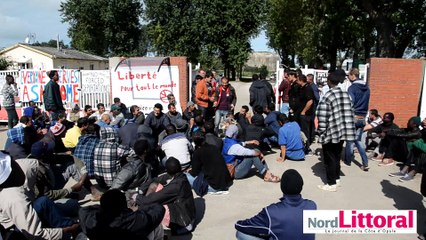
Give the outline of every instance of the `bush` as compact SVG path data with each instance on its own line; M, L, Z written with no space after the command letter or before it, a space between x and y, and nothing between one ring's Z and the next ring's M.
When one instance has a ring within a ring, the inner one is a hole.
M268 76L269 72L266 65L262 65L259 70L259 75L263 77L264 78L266 78Z

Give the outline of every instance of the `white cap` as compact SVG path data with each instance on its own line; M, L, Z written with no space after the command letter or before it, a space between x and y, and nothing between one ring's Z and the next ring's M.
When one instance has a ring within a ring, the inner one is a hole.
M11 164L11 160L10 156L5 154L2 152L0 152L0 184L3 184L8 178L9 177L12 170Z

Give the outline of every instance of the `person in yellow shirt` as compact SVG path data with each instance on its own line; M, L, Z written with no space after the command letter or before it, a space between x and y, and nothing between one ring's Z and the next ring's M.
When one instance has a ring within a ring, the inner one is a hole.
M88 118L84 117L83 118L79 118L76 125L72 128L67 131L65 137L63 138L62 139L63 142L65 147L67 148L72 152L73 152L78 142L79 137L80 137L83 130L87 128L88 124Z

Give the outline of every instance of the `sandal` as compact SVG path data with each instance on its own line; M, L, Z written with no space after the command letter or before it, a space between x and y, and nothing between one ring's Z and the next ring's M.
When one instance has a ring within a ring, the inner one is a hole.
M265 175L264 181L267 182L276 183L280 182L281 179L277 176L276 176L271 173L270 173L268 177L266 176Z

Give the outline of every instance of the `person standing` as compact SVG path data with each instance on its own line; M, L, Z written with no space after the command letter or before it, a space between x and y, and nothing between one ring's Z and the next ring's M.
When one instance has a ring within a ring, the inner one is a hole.
M319 140L322 145L323 154L324 158L324 162L326 169L327 184L323 185L318 185L319 188L326 191L337 191L336 184L340 184L340 161L342 148L344 141L353 141L356 139L355 132L355 128L354 115L350 98L347 92L343 91L338 85L341 80L341 76L331 72L327 79L327 83L330 89L319 103L316 114L318 118L318 132L320 137Z
M59 77L58 72L55 70L51 70L48 74L48 75L51 80L47 83L43 92L44 103L46 111L48 111L50 115L50 120L53 121L57 121L59 113L64 112L65 112L62 101L59 84L58 85Z
M253 74L252 79L253 83L251 85L249 89L250 95L250 106L253 108L258 105L262 107L263 108L273 101L273 95L272 86L270 89L269 85L271 85L265 80L259 80L259 76L257 74Z
M227 77L222 77L221 80L221 84L216 90L214 106L216 106L215 119L215 126L217 130L222 119L222 118L226 118L229 113L233 113L236 103L237 98L235 90L235 88L229 84L229 81Z
M348 89L348 93L352 101L354 112L354 117L356 132L356 141L347 141L345 148L345 157L344 164L350 166L352 161L354 157L353 145L355 144L362 159L362 164L361 168L364 172L369 170L368 163L368 159L365 148L365 144L361 141L364 128L366 124L365 119L368 112L368 108L370 96L370 89L363 81L359 79L359 70L356 68L352 68L349 72L349 79L352 83Z
M314 130L314 126L313 122L314 118L314 99L315 99L312 87L307 83L307 79L305 75L300 75L298 78L297 83L299 86L299 96L300 108L294 112L296 119L299 119L299 124L302 131L306 135L307 141L305 147L305 154L311 154L310 146L312 141L312 137Z
M289 97L290 83L288 79L288 72L284 72L283 78L279 86L279 92L281 99L281 113L285 114L288 116L290 108L289 103Z
M3 101L3 106L6 110L8 117L8 128L10 129L14 127L18 122L19 121L15 106L15 102L14 97L18 96L18 93L17 84L14 79L15 78L11 75L7 75L5 79L6 79L6 83L4 85L2 89ZM1 106L0 109L1 111Z
M211 72L207 73L204 79L197 83L196 88L196 103L198 107L198 109L202 111L204 119L208 120L212 119L213 105L214 100L215 102L215 93L213 88L211 84L212 78Z

